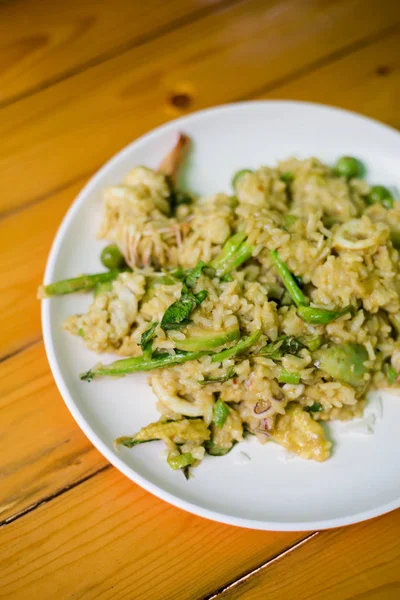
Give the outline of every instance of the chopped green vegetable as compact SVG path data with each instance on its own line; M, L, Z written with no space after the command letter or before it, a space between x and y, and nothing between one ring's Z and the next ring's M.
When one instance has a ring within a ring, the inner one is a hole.
M289 214L285 214L283 218L283 227L285 230L289 230L297 221L298 219L299 218L294 215Z
M249 169L243 169L238 171L234 174L234 175L232 179L232 186L235 191L236 187L236 186L240 178L244 175L248 173L250 173L254 172Z
M94 297L101 293L108 292L112 291L112 281L109 281L105 282L98 282L94 288Z
M304 407L304 410L307 412L313 413L314 412L318 412L322 411L323 407L322 406L319 402L315 402L310 406Z
M219 278L223 278L232 271L238 268L240 265L251 257L254 248L246 242L247 236L244 232L240 232L235 234L225 242L220 255L215 258L210 264L211 268L215 269L216 273Z
M297 306L305 305L309 304L309 300L303 293L299 287L294 277L284 262L280 259L278 254L275 250L271 250L270 254L276 269L285 287L296 305Z
M226 420L229 415L230 411L229 407L219 398L214 405L213 410L213 421L217 428L222 428Z
M303 336L301 339L302 344L307 347L310 352L314 352L320 348L323 342L323 337L319 335L314 335L316 336Z
M263 348L259 352L260 355L276 360L282 358L286 354L291 354L296 355L301 349L304 345L298 339L293 336L282 336L277 340L268 344Z
M206 352L191 352L185 353L181 352L173 354L163 353L160 355L150 358L143 355L136 357L131 357L118 360L110 364L104 365L100 363L87 372L81 375L80 379L90 382L93 378L101 376L122 376L136 372L147 371L167 367L197 359L209 353Z
M207 290L202 290L195 294L191 291L195 286L197 281L206 265L204 262L200 261L194 268L186 272L183 282L181 295L180 299L169 306L162 317L161 324L162 329L167 330L174 330L179 329L185 326L190 322L189 318L194 309L202 303L206 298L208 294Z
M156 321L142 334L140 342L138 345L141 346L143 354L148 358L151 358L152 354L152 346L153 340L156 335L156 329L158 322Z
M233 447L237 442L234 439L231 446L227 448L219 446L214 442L214 441L210 440L204 444L207 454L214 456L223 456L229 453Z
M300 375L296 373L290 372L284 369L281 369L278 379L279 383L297 384L299 383L301 379Z
M280 179L287 184L289 184L293 182L294 178L294 176L292 172L288 171L281 174Z
M83 328L79 328L78 331L78 336L83 337L84 337L84 332Z
M367 197L367 202L370 204L374 204L379 203L383 205L387 209L392 209L394 206L394 202L393 197L390 191L385 187L381 185L376 185L371 187L369 195Z
M107 268L111 270L116 269L120 269L126 266L125 259L122 253L116 244L112 244L105 247L102 251L100 256L102 264Z
M176 348L186 351L198 351L214 349L240 338L240 329L236 326L226 330L214 331L207 330L199 327L192 326L187 329L187 337L184 339L175 339L171 336L175 343Z
M350 385L356 387L360 385L364 382L364 376L367 371L365 363L368 359L368 354L364 346L357 344L347 343L334 345L327 348L318 350L316 354L316 366L323 371L332 377Z
M261 334L261 330L258 330L249 336L241 340L233 347L222 351L212 355L211 362L221 362L229 358L231 358L246 351L253 345L257 342Z
M190 452L186 452L179 455L173 455L171 452L168 456L167 461L170 467L174 470L182 469L193 464L194 460L193 456Z
M210 439L210 432L203 419L196 418L194 419L182 419L175 421L157 422L151 423L144 427L137 433L132 436L123 436L114 441L117 444L121 444L127 447L132 447L140 443L148 442L163 439L168 439L178 443L184 441L192 441L201 444L205 441Z
M392 385L396 380L398 376L398 374L395 369L394 369L390 363L385 363L384 367L386 376L390 385Z
M235 377L235 369L233 366L229 368L225 374L218 377L204 377L204 379L203 380L199 380L199 383L203 385L217 383L223 383L234 377Z
M299 306L297 309L297 314L306 322L310 324L320 325L324 325L329 323L348 313L352 313L354 307L348 306L340 311L334 311L321 308L317 308L308 306Z
M45 298L58 295L70 294L76 292L93 290L97 284L112 281L120 274L120 270L114 270L103 273L85 275L75 278L63 280L40 287L39 294L41 298Z
M364 169L362 164L356 158L349 156L344 156L339 158L334 167L334 171L338 176L346 178L348 180L357 177L361 177Z

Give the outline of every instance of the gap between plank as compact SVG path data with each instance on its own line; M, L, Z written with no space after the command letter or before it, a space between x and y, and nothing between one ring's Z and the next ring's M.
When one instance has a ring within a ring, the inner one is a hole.
M387 28L341 48L305 66L269 83L267 85L251 91L244 96L237 97L233 102L239 102L247 99L256 97L262 94L270 92L275 89L297 80L306 75L320 68L335 62L348 55L350 55L373 44L383 38L396 32L400 29L400 23L397 23Z
M304 544L320 534L319 530L309 534L298 542L288 547L281 552L278 552L266 561L262 563L258 566L235 579L222 586L210 594L202 598L202 600L216 600L224 593L234 589L269 566L303 545Z
M30 96L81 73L86 70L93 68L133 49L143 45L187 25L215 13L221 12L232 5L243 3L243 0L222 0L217 6L213 5L201 8L189 15L178 18L170 23L162 26L150 33L128 41L115 47L114 49L106 53L100 54L95 57L52 77L50 77L39 84L9 98L0 103L0 109L11 105L25 99Z
M322 58L287 76L275 81L264 87L247 94L245 98L250 98L266 92L272 91L277 87L294 80L316 69L336 61L346 55L361 49L398 30L399 23L347 46ZM111 467L112 465L108 464L93 473L59 490L53 494L33 504L22 511L0 522L0 527L7 525L72 489ZM289 552L316 536L320 532L314 532L283 552L276 555L250 572L220 588L203 599L205 600L214 600L225 591L231 589ZM21 211L44 200L53 194L61 191L76 182L90 174L81 174L74 179L49 192L44 196L38 198L14 210L1 214L1 219ZM0 363L17 355L40 341L41 336L0 359ZM228 5L238 3L237 0L230 0L219 5L221 10ZM180 25L175 24L175 28L191 21L187 19L180 19ZM164 32L160 30L160 36L167 32L168 28L163 28ZM197 11L196 15L210 11ZM45 84L44 88L37 88L36 92L49 86ZM245 99L240 97L233 101L239 101ZM88 68L96 64L92 63ZM73 72L70 76L77 74ZM113 57L109 56L106 60Z
M39 507L48 503L67 492L82 484L112 467L113 466L109 463L95 471L58 490L51 495L47 496L33 504L3 520L0 523L0 528L4 527L13 523L22 517L32 512Z
M39 336L34 338L24 344L20 347L4 355L0 355L0 364L5 361L14 357L42 341L42 337L41 335Z

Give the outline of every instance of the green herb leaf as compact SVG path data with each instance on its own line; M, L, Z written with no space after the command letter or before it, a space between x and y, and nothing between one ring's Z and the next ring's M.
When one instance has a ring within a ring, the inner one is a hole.
M188 271L184 280L185 284L188 289L190 289L194 288L204 268L208 267L207 266L203 261L201 261L193 268Z
M310 406L308 406L304 408L305 411L310 413L323 411L321 410L323 409L322 405L319 402L315 402Z
M164 330L179 329L182 327L187 325L190 321L189 317L194 309L203 302L207 295L207 291L203 290L195 295L189 291L183 291L179 300L170 305L165 312L161 321L161 326Z
M268 344L260 350L259 354L266 357L276 360L282 358L284 355L289 354L296 355L301 349L303 345L296 337L292 336L282 336L277 340Z
M223 383L236 376L235 371L235 370L233 366L228 369L228 370L225 374L219 377L211 378L213 377L204 377L204 379L199 381L199 383L203 385L217 383Z

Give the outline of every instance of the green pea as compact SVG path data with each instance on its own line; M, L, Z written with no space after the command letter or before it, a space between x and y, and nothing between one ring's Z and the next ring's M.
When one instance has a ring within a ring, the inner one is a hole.
M102 263L106 268L111 269L116 269L121 268L125 265L125 261L124 257L119 249L116 245L112 244L107 246L102 250L100 258Z
M372 186L369 194L367 200L368 204L374 204L379 203L383 205L386 209L392 209L394 205L393 197L390 191L385 187L381 185Z
M334 167L334 170L337 175L344 178L349 179L362 176L363 168L362 164L354 157L344 156L339 158Z
M233 189L235 189L238 182L241 177L247 173L252 173L252 171L248 169L243 169L238 171L233 175L232 182Z

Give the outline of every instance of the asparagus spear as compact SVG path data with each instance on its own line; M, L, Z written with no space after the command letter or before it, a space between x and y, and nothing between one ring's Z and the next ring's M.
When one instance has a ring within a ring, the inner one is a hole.
M222 352L215 353L212 357L211 362L221 362L226 359L231 358L239 354L244 352L257 342L261 334L261 330L258 330L246 338L244 338L231 348L220 351Z
M217 276L221 278L236 269L252 255L253 247L246 242L247 237L244 232L237 233L227 240L223 247L221 254L210 263L211 268L215 269Z
M200 358L206 355L212 356L212 362L220 362L244 352L251 346L257 342L261 334L259 329L251 335L241 340L233 347L214 354L207 351L183 352L179 352L175 354L164 353L155 355L151 357L144 355L122 359L116 361L107 365L99 364L80 376L80 380L85 380L90 382L93 378L100 376L122 376L136 372L153 370L161 368L165 368Z
M75 292L92 290L98 284L112 281L120 274L121 270L113 270L102 273L86 275L70 279L62 280L57 282L42 286L39 289L39 298L47 298L52 296L68 294Z
M298 307L302 305L309 305L309 300L303 293L297 284L292 274L289 270L285 263L281 260L277 252L271 249L270 254L275 266L282 281L294 302Z
M306 322L310 324L319 325L324 325L329 323L348 313L353 311L353 306L348 306L340 311L334 311L321 308L312 307L308 306L300 306L297 310L297 314Z
M123 376L127 374L143 371L147 371L171 366L200 358L209 353L200 351L201 352L192 352L172 354L165 353L165 354L151 358L147 356L143 355L136 357L131 357L119 360L107 365L99 364L80 376L81 380L91 381L94 377L103 376Z

